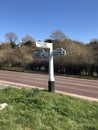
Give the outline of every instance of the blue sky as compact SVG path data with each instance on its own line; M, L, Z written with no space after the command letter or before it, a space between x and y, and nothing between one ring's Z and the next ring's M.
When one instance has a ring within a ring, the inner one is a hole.
M35 40L42 40L42 41L48 38L50 38L51 33L57 30L61 30L64 34L70 38L70 39L80 41L85 43L89 43L91 39L98 39L98 0L0 0L0 41L4 41L5 39L4 35L9 32L14 32L18 35L19 41L27 34L31 35Z

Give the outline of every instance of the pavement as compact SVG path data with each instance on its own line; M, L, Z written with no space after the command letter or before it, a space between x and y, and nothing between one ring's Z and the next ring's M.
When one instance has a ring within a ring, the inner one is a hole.
M0 83L0 89L4 89L9 87L9 85L8 84Z
M21 87L16 85L11 84L7 83L9 84L5 83L0 83L0 89L4 89L10 87L17 88L21 88L22 86Z

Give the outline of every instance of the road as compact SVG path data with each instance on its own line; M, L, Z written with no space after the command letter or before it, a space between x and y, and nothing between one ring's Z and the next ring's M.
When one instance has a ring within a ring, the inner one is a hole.
M59 76L55 76L55 86L56 92L65 93L63 94L70 95L76 97L82 98L95 101L98 101L98 80L94 80L82 79L67 77ZM38 87L44 89L48 89L48 75L41 74L27 73L22 72L8 71L0 70L0 81L1 85L3 83L10 84L23 87L31 87L29 88Z

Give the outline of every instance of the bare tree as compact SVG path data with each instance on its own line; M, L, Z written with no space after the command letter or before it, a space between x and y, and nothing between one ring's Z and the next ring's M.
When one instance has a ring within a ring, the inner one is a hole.
M18 36L13 32L10 32L5 34L6 40L10 43L12 48L15 48L16 47L16 43L14 43L18 40Z
M18 36L13 32L10 32L5 34L6 40L10 43L14 43L18 40Z
M50 37L54 40L65 41L63 40L67 39L67 35L66 37L65 35L62 31L58 30L57 30L53 32Z
M29 41L34 41L34 40L31 35L26 35L23 39L22 37L22 42L25 43Z

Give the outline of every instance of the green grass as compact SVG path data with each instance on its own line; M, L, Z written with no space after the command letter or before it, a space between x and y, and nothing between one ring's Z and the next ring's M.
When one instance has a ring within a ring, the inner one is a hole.
M37 89L20 89L12 88L8 88L6 89L0 90L0 103L2 103L6 102L8 105L6 108L0 111L0 130L98 130L98 103L94 102L91 102L74 98L63 95L62 94L50 93L46 91L42 91Z

